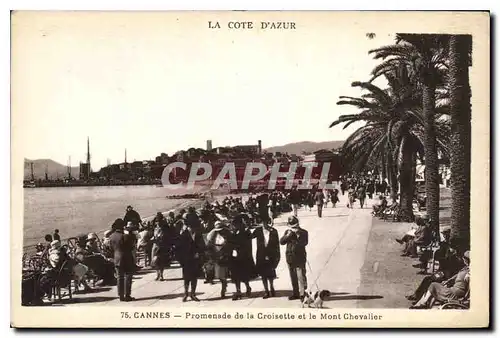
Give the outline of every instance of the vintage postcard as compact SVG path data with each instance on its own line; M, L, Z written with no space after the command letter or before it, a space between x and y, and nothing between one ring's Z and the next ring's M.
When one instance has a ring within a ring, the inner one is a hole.
M14 327L171 327L328 328L347 327L482 328L490 326L489 148L490 144L490 17L488 12L228 12L13 11L11 18L12 215L11 226L11 322Z

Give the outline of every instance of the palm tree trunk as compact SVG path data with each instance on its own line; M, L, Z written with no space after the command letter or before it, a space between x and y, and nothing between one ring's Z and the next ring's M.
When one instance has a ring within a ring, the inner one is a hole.
M417 156L416 152L413 152L412 159L412 180L415 184L417 173L416 174L417 169ZM414 188L415 190L415 186L414 184Z
M412 222L414 218L413 209L413 204L414 182L413 172L414 162L413 164L414 156L414 152L411 143L406 136L402 141L402 153L399 173L400 190L401 220L404 222Z
M426 81L423 85L423 97L422 97L424 121L424 129L425 133L424 138L425 168L425 183L427 198L426 208L430 221L431 228L435 231L439 231L439 166L436 142L436 134L434 121L435 101L435 84L430 81Z
M450 38L449 55L450 59L449 72L451 131L450 163L451 175L451 195L452 199L451 212L451 240L458 245L460 249L465 250L469 249L470 243L470 172L471 150L471 113L469 75L469 51L471 48L471 36L461 35L452 35Z
M383 158L382 160L381 167L380 173L381 171L381 181L384 181L385 180L387 175L386 174L386 162Z
M393 201L397 200L397 189L398 183L396 175L394 168L394 162L392 156L392 151L388 151L391 153L387 156L387 169L386 169L388 181L390 189L390 197Z

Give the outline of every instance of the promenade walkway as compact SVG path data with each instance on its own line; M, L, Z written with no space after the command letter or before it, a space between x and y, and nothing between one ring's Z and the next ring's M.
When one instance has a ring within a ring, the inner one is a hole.
M372 218L370 214L372 201L368 200L368 205L361 210L358 203L353 210L346 207L346 196L341 196L336 208L329 207L323 210L323 218L318 218L315 207L311 212L302 208L299 212L300 225L309 232L309 244L307 248L309 266L306 267L309 288L314 291L318 289L328 289L333 293L324 305L328 308L350 308L363 307L363 301L382 298L375 294L358 294L361 283L361 270L365 262L368 242L372 225ZM277 270L278 279L275 281L276 297L262 300L263 288L260 278L251 282L252 296L236 301L230 300L235 286L229 283L226 299L220 299L220 284L211 285L203 284L203 280L199 280L197 295L201 302L190 301L182 303L183 285L180 266L174 266L165 271L166 281L154 281L155 272L150 270L140 271L134 278L132 295L137 301L127 303L127 306L183 307L254 308L296 308L300 306L298 301L290 301L286 298L291 294L291 286L285 259L285 247L281 246L282 258ZM63 302L64 306L124 306L117 298L116 287L104 287L89 293L75 295L73 300ZM287 213L274 221L280 237L287 228L286 219L291 214Z

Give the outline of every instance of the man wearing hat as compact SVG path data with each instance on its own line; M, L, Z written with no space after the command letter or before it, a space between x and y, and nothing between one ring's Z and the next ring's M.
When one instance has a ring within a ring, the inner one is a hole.
M231 231L220 221L216 221L214 225L214 229L207 234L206 242L209 255L210 255L214 265L213 278L221 280L221 298L224 298L227 290L227 280L229 277L229 264L231 256L232 246L231 242L232 238Z
M132 279L133 273L135 269L135 263L133 255L134 243L132 236L124 233L125 222L121 219L116 219L112 227L115 231L110 237L110 244L113 251L114 264L117 277L117 288L120 301L131 301L135 299L131 297Z
M286 245L286 260L288 265L293 292L292 296L289 297L289 300L302 299L307 288L307 284L306 271L305 267L307 258L306 251L306 247L308 243L308 232L300 227L298 218L294 216L290 216L288 219L289 230L288 228L280 240L280 245Z
M132 206L128 205L126 209L126 213L123 219L126 225L128 222L132 222L132 224L137 225L141 224L142 223L141 218L138 212L134 210Z
M188 212L185 215L185 223L194 229L200 229L201 227L201 222L197 213L194 207L193 208L192 206L188 208Z

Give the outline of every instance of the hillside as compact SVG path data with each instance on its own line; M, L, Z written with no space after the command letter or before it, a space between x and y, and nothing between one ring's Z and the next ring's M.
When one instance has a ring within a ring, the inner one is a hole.
M35 179L45 179L45 171L47 167L48 179L53 179L66 177L68 175L67 170L67 166L54 161L49 159L40 159L36 160L24 159L24 178L29 180L31 177L31 172L30 163L33 162L33 167L34 175ZM77 178L79 175L79 167L72 167L71 170L72 176Z
M311 153L318 150L323 149L336 149L342 146L345 141L339 140L335 141L315 142L306 141L286 144L281 146L275 146L264 149L265 151L270 152L279 152L299 155L303 152Z

